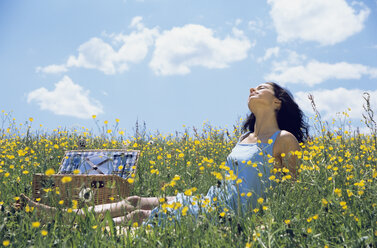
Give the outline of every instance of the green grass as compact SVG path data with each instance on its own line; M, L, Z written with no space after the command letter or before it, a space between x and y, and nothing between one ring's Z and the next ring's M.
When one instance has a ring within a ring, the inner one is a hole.
M35 128L31 120L20 126L3 114L3 126L0 131L0 244L15 247L45 246L70 247L237 247L347 247L377 246L377 170L376 133L364 135L343 128L330 131L330 128L319 121L314 122L313 127L319 127L313 139L302 145L302 150L299 154L300 164L298 181L294 182L283 177L276 187L268 191L266 201L240 216L229 212L223 219L214 211L206 215L201 215L196 219L189 215L183 216L178 222L167 220L162 226L133 228L134 223L124 223L121 234L117 231L108 215L102 221L89 212L82 217L60 211L56 216L43 216L27 209L16 210L12 207L22 192L31 197L31 182L33 173L42 173L51 168L57 171L65 151L77 149L78 140L85 139L88 149L128 148L141 150L141 154L135 179L132 195L149 196L159 196L172 195L194 188L198 189L192 195L206 194L209 188L217 183L216 173L225 173L224 162L240 135L239 125L231 130L221 129L205 124L201 130L194 129L169 135L151 134L137 128L134 137L125 137L119 130L117 122L111 130L107 125L100 128L102 135L97 136L84 129L80 131L60 129L48 133L39 128ZM173 178L179 174L179 181Z

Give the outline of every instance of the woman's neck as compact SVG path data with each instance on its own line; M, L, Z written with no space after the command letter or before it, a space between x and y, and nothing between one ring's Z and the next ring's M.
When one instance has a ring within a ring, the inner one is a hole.
M257 137L262 136L260 137L268 136L273 133L274 133L279 130L279 128L276 117L275 112L271 111L263 111L265 112L254 113L256 120L254 127L254 135Z

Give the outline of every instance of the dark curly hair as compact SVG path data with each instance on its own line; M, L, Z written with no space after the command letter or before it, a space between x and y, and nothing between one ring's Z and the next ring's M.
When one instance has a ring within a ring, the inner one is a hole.
M265 82L268 84L272 85L273 87L275 97L281 101L281 105L280 109L276 111L276 116L278 125L280 129L288 131L294 135L299 142L305 142L308 137L309 133L309 126L307 123L305 115L294 100L293 95L286 89L273 82ZM247 131L254 132L254 127L256 119L255 115L251 112L247 117L245 121L242 126L242 130L243 132Z

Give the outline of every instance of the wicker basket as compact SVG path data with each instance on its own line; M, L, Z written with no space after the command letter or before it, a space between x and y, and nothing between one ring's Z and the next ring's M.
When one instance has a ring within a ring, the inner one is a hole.
M121 200L128 196L130 192L132 184L130 184L124 179L115 175L70 175L56 174L49 176L42 174L35 174L33 178L33 195L34 199L40 198L41 202L45 203L58 202L64 199L64 205L68 206L72 205L72 200L77 200L80 207L81 205L88 204L93 204L98 205ZM71 178L71 181L63 183L64 179Z
M59 173L48 176L44 174L33 174L33 199L40 199L40 202L47 204L56 203L62 200L64 201L63 205L68 207L72 205L72 200L76 200L79 207L88 204L102 204L119 201L129 196L133 184L128 182L128 178L131 178L132 174L136 173L137 164L140 152L135 150L115 149L110 150L85 150L67 151L60 166ZM77 161L81 161L75 164L72 161L74 157ZM73 170L82 174L73 175ZM125 157L128 159L119 159L119 156ZM117 165L122 162L121 166ZM74 167L78 165L78 169Z

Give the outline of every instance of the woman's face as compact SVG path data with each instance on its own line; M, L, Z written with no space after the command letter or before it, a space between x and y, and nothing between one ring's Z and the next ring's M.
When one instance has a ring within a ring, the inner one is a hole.
M261 104L266 105L275 106L273 105L279 102L280 102L275 96L273 87L271 84L263 83L254 88L250 88L250 92L248 100L248 106L251 111L253 110L251 109Z

